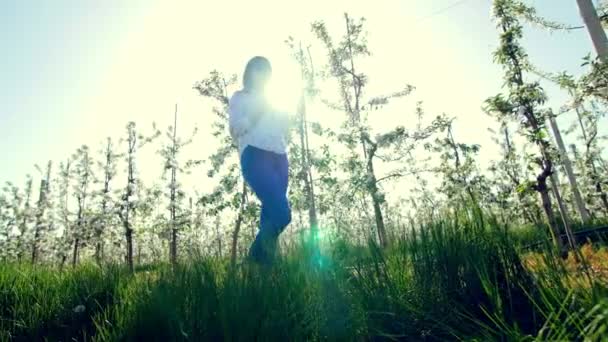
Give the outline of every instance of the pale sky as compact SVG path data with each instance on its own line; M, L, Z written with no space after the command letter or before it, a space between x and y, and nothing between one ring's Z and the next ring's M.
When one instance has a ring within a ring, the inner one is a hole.
M413 95L372 121L375 127L387 128L408 122L416 100L423 100L429 116L444 113L457 117L456 134L459 141L482 144L481 162L492 159L496 150L486 129L495 123L481 111L483 100L500 92L503 71L491 61L498 34L490 18L491 0L471 0L281 1L171 1L15 0L0 2L0 42L2 50L0 66L0 147L3 158L0 182L11 180L22 186L26 172L35 175L34 163L45 165L50 158L57 164L73 153L79 145L86 144L97 151L106 136L121 138L126 122L133 119L143 131L149 131L153 120L162 129L171 124L174 104L178 103L180 116L178 128L186 136L196 124L201 130L188 153L192 158L203 159L213 151L209 127L213 119L208 102L191 89L193 84L214 69L240 75L247 60L254 55L267 55L273 64L278 102L288 105L298 92L299 72L289 56L284 40L291 35L311 45L315 56L323 56L322 46L310 34L310 24L315 20L325 21L336 40L344 33L343 13L366 18L369 46L374 55L362 64L370 77L370 94L389 92L410 83L418 89ZM533 62L548 71L566 70L580 74L581 58L593 49L585 30L550 33L538 29L527 29L524 44ZM582 25L574 0L531 0L542 16L572 25ZM159 174L161 165L153 147L140 168L144 174ZM319 108L309 116L328 125L343 118ZM552 108L558 108L567 97L554 86L546 85ZM194 173L193 178L206 182L204 167ZM565 129L572 117L559 118ZM573 141L573 137L566 137L566 143ZM317 68L323 62L317 57Z

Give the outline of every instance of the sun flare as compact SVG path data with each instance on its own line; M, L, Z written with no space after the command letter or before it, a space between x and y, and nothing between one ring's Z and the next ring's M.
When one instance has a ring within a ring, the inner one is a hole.
M269 85L267 91L267 97L273 108L282 112L285 112L292 115L296 111L297 105L301 95L301 83L299 79L291 79L284 77L274 78Z

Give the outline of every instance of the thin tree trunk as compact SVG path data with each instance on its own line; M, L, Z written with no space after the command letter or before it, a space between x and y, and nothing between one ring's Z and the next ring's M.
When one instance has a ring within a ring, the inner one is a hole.
M198 227L194 226L196 225L195 214L194 216L193 198L189 196L189 205L188 220L189 236L190 234L189 241L190 241L188 247L191 258L194 254L194 249L195 243L199 242Z
M72 266L75 267L78 261L79 246L80 240L80 235L83 229L83 212L84 204L82 198L79 197L78 200L79 207L77 217L77 225L75 233L74 242L72 261Z
M110 192L110 184L112 177L110 168L112 163L113 154L112 153L112 147L110 138L108 138L108 142L107 144L105 153L106 161L104 176L104 188L102 193L101 212L101 218L96 224L96 230L95 234L96 236L95 255L96 263L100 266L103 259L103 230L107 222L107 208L108 204L107 201L107 197Z
M85 215L86 211L87 189L89 183L90 171L90 161L88 151L86 148L81 150L82 155L80 156L81 160L78 168L80 177L79 182L79 187L77 190L78 211L77 216L77 224L74 236L74 248L73 253L72 266L75 267L78 261L79 245L86 237L85 232Z
M124 206L125 206L125 213L124 218L121 214L121 217L125 231L126 251L125 260L129 269L131 273L134 271L133 258L133 251L132 238L133 230L130 223L130 204L129 200L131 193L130 182L132 179L132 167L130 164L129 169L129 181L128 181L126 198ZM129 164L131 163L129 160Z
M455 161L455 166L460 178L471 201L471 204L477 208L481 218L481 209L479 206L478 202L470 187L469 181L464 173L460 171L461 164L460 159L460 155L458 151L457 145L453 136L451 123L448 127L448 137L450 145L454 151Z
M99 239L98 238L95 244L95 260L97 265L100 266L101 266L103 255L103 242Z
M65 191L63 201L63 216L65 227L64 226L63 238L67 241L67 236L71 230L70 227L68 207L69 197L69 183L70 167L71 163L68 157L65 168L65 174L62 185L66 187L62 190ZM68 254L66 250L62 248L61 254L60 269L64 269L63 268L67 259ZM65 244L69 246L69 242Z
M17 254L19 263L22 261L24 245L25 243L25 236L27 232L27 228L28 218L30 214L30 204L32 188L32 181L30 177L26 184L26 198L23 213L23 218L20 229L20 234L17 245Z
M602 201L604 208L605 213L608 214L608 197L604 191L601 182L597 169L595 162L592 157L590 152L590 148L596 136L590 139L589 138L583 122L583 117L581 113L580 108L576 105L575 109L583 138L584 139L586 148L585 153L585 163L587 167L591 168L591 178L594 184L596 191L600 197ZM573 93L570 94L573 96Z
M125 231L126 245L127 250L126 261L130 272L134 272L133 251L133 243L132 238L133 230L130 228L124 228L127 230Z
M515 153L511 142L510 133L506 124L503 129L503 133L505 138L506 151L505 162L505 170L509 178L513 184L513 188L517 189L521 186L521 182L518 175L518 170L512 165L510 157ZM516 195L524 218L534 225L538 226L540 220L538 216L531 212L525 200L525 195L519 191Z
M600 194L600 198L603 204L605 213L608 214L608 197L606 193L606 192L603 191L601 183L599 180L596 180L595 182L595 186L596 192Z
M38 209L37 218L35 226L34 237L32 242L32 246L31 263L34 264L36 263L38 255L38 245L40 237L43 221L44 211L46 204L47 181L42 178L40 185L38 205Z
M539 149L542 157L541 159L542 171L537 177L537 183L534 187L536 191L540 193L542 205L548 220L555 244L559 250L563 255L563 242L561 239L552 208L551 201L547 187L547 179L553 172L553 163L548 153L548 142L542 139L536 139L535 143ZM530 132L534 135L542 133L541 125L536 115L533 102L528 98L517 95L521 113L525 118L525 125L529 127ZM514 73L512 82L515 86L518 93L522 92L525 85L522 68L519 57L516 53L516 49L510 49L507 53ZM510 30L504 22L501 29L505 34Z
M367 210L368 204L365 197L368 194L362 194L359 198L361 209L357 211L358 216L358 220L357 220L360 232L361 243L365 244L368 240L374 237L373 231L371 235L368 229L367 231L369 223L367 223L372 221ZM376 236L380 233L376 232Z
M362 85L360 79L356 77L356 73L353 56L354 56L350 33L351 33L350 20L347 14L345 14L347 44L350 58L350 73L352 77L352 86L354 94L354 109L351 105L345 94L345 104L350 115L351 122L359 131L359 137L362 147L364 160L366 161L367 181L367 190L372 200L379 242L381 246L386 247L388 243L386 233L381 207L381 200L373 165L373 160L376 146L372 144L368 148L367 144L371 142L361 129L360 102Z
M216 236L218 247L217 251L218 253L219 258L222 258L222 241L219 228L220 224L219 216L216 217L216 222L215 226L216 230Z
M72 267L74 267L76 266L78 261L79 243L79 238L76 237L74 240L73 250L72 263Z
M541 150L543 161L543 170L537 177L537 183L536 190L540 193L542 204L550 226L555 244L563 257L565 250L558 226L552 209L552 205L547 186L547 178L551 176L554 172L553 162L547 155L548 143L545 141L536 142ZM534 126L536 127L535 130L539 130L538 125L536 121L532 121Z
M568 157L566 149L559 129L556 121L553 115L549 115L549 120L551 128L554 134L555 139L560 153L560 159L563 164L565 170L570 184L573 195L578 211L583 223L586 223L590 221L590 217L588 212L584 204L571 164L570 160Z
M310 162L310 151L308 141L308 134L306 113L305 92L303 91L301 96L300 119L300 123L299 132L300 136L301 162L302 166L301 177L304 182L304 190L306 195L309 214L309 221L311 233L313 238L313 242L316 242L318 225L314 192ZM304 53L301 47L300 48L301 63L304 63ZM302 64L301 66L301 71L302 79L304 79L306 75Z
M304 108L303 116L304 122L304 134L305 138L304 141L305 145L306 157L308 173L308 186L310 190L309 195L309 211L310 221L311 227L314 227L314 229L319 229L318 224L318 219L316 205L314 186L311 164L311 151L309 145L309 140L308 125L306 108ZM310 62L311 72L311 87L314 88L314 66L312 60L312 56L308 48L308 54Z
M241 200L239 211L235 224L235 227L232 235L231 258L231 264L232 266L236 265L238 239L242 223L244 218L244 214L246 206L247 192L247 187L246 182L243 181L242 191L240 200Z
M556 246L559 252L563 254L564 250L563 242L561 236L552 208L551 200L548 191L545 178L544 180L538 180L537 185L537 190L541 196L541 200L544 211L547 217L551 233Z
M172 160L171 167L171 174L170 197L170 213L171 235L171 239L170 254L171 262L174 267L177 263L177 237L176 212L176 181L177 169L175 163L176 156L177 152L176 130L177 122L177 105L176 103L175 110L173 132L172 142L171 159Z
M314 191L312 179L312 173L310 165L310 152L308 146L308 137L306 123L305 105L303 105L302 112L301 143L302 165L302 177L304 181L304 186L308 204L309 220L311 231L314 233L318 228L318 223Z
M566 207L560 194L559 185L557 179L556 173L553 173L550 177L552 187L552 191L557 202L561 218L563 223L567 238L570 248L574 250L576 247L576 242L573 234L571 229L570 222Z
M375 153L375 144L370 152L368 150L367 164L368 184L367 188L373 203L374 213L376 224L379 242L382 247L387 247L388 245L387 235L383 216L381 208L381 203L380 192L377 185L377 179L375 175L374 169L373 160Z
M124 197L123 208L125 211L124 217L122 217L123 225L125 229L126 251L126 261L130 272L134 272L133 257L133 230L131 222L134 218L135 213L132 210L131 206L132 204L130 199L133 194L136 184L134 165L135 162L133 156L136 150L137 137L134 130L134 126L130 125L129 127L128 152L128 158L127 162L128 166L128 175L126 192Z

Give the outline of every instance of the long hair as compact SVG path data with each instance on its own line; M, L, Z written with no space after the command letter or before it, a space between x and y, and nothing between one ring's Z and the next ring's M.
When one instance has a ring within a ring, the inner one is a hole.
M266 57L256 56L249 60L246 66L243 76L243 88L246 90L263 90L272 73L272 69L269 61Z

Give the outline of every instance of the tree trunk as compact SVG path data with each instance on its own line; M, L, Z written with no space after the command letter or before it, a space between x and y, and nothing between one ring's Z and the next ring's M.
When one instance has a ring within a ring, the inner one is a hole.
M74 267L76 266L78 261L79 243L79 239L77 236L74 240L73 252L72 261L72 267Z
M62 190L63 195L62 208L62 212L64 227L64 229L62 237L65 243L65 247L60 244L61 254L60 269L63 269L64 265L67 260L68 255L66 250L70 243L68 239L69 232L71 231L71 227L69 219L69 184L70 168L71 162L69 158L68 158L64 169L62 169Z
M543 208L548 220L549 225L553 240L559 252L562 253L564 252L564 247L560 232L553 212L552 210L552 206L546 183L546 178L543 180L538 180L537 185L537 190L540 194Z
M128 167L127 176L127 186L123 204L122 205L125 211L124 218L121 213L121 216L125 230L126 250L126 261L131 274L134 270L133 259L133 231L131 222L134 218L134 213L131 208L132 204L130 200L136 186L135 171L135 165L134 156L136 149L137 137L134 130L134 126L130 124L128 132L129 132L127 162Z
M177 174L176 158L177 152L176 130L177 122L177 103L175 108L173 132L172 143L173 143L171 153L171 173L170 196L170 215L171 233L171 237L170 256L172 265L175 266L177 263L177 237L176 212L176 192L177 182L176 178Z
M79 246L80 240L80 235L83 229L83 205L84 205L82 200L80 197L78 198L79 208L77 216L77 225L75 233L74 242L73 254L72 259L72 266L75 267L78 261Z
M534 142L538 147L542 157L541 160L542 171L537 177L537 182L534 188L541 196L541 200L556 246L563 255L563 245L552 209L551 200L548 193L547 184L547 179L553 172L553 163L548 152L549 148L549 143L545 140L541 138L535 138ZM513 74L512 81L512 85L516 90L516 94L519 110L525 119L524 124L534 136L540 135L542 132L541 123L535 112L534 101L527 97L522 95L525 86L522 67L520 63L520 58L516 53L516 49L511 48L506 52L509 57ZM504 35L509 31L508 24L503 22L502 29Z
M595 188L596 192L599 196L602 202L604 209L605 213L608 214L608 197L602 186L601 178L600 177L598 173L597 169L593 160L589 160L588 165L589 163L591 168L592 172L591 178Z
M375 195L372 194L372 197L376 224L378 231L379 242L382 247L387 247L388 243L387 239L387 235L384 223L384 221L381 209L380 202Z
M132 238L133 232L127 217L127 220L123 222L123 225L125 229L126 250L126 254L125 258L128 268L132 273L134 269L133 258L133 243Z
M38 244L40 237L43 222L44 210L46 205L46 201L47 181L42 178L40 185L38 205L38 210L37 217L32 245L31 263L34 264L36 263L38 255Z
M60 271L61 269L62 271L65 264L67 257L67 255L65 254L63 254L60 259L60 263L59 267Z
M20 234L17 245L17 252L18 262L21 263L24 252L25 246L25 236L27 232L28 217L30 216L30 204L32 188L32 181L30 177L26 184L26 190L25 188L26 196L25 203L23 211L23 218L20 229Z
M100 265L101 267L102 261L104 258L104 251L103 253L104 248L103 243L102 241L98 241L96 244L95 249L95 256L96 262L99 267Z
M95 256L95 261L98 266L101 266L102 260L102 253L103 245L102 240L96 237L95 247L94 258Z
M372 200L379 242L382 247L387 247L388 243L384 220L381 208L381 195L377 183L377 179L375 175L374 169L373 160L375 153L375 146L373 146L367 154L367 163L368 191Z
M583 122L583 116L579 107L580 106L576 106L575 109L583 138L585 142L586 147L584 160L587 168L590 168L591 172L590 178L591 178L596 190L602 201L604 208L605 213L608 214L608 197L604 191L601 182L596 166L595 160L593 158L590 152L590 148L596 138L595 136L590 139L589 138ZM576 154L575 145L571 145L575 154ZM571 94L573 97L574 95L572 92Z
M85 242L87 237L85 233L86 224L87 217L85 217L86 212L87 188L89 183L90 171L90 162L88 151L88 149L84 148L79 151L79 165L77 168L79 179L79 186L77 190L77 199L78 207L76 228L74 232L74 253L72 262L74 267L78 261L78 256L81 240Z
M318 229L318 220L317 216L313 182L312 179L312 173L310 165L310 151L308 147L308 136L306 131L306 127L304 127L302 142L303 164L303 176L308 205L309 219L310 228L313 233ZM306 126L306 122L302 125Z
M553 162L548 153L549 147L549 143L544 140L538 140L536 143L542 155L542 172L537 177L537 182L536 189L540 194L543 207L548 220L555 244L562 256L566 255L560 232L552 209L552 205L547 186L547 178L552 176L555 170ZM533 132L541 132L539 122L533 114L532 110L528 107L528 120L532 128Z
M171 232L171 245L170 243L171 264L175 267L176 264L177 266L177 229L172 227Z
M481 207L480 209L479 202L476 198L470 186L470 184L465 173L461 171L460 153L459 153L457 145L453 136L451 123L448 127L448 141L454 152L455 162L455 167L462 183L471 201L471 205L473 205L478 213L480 218L482 218Z
M240 201L241 201L240 206L239 212L235 223L235 227L232 235L231 256L231 264L232 266L236 265L237 253L238 239L244 217L245 207L246 209L247 191L247 185L243 180L243 184L242 191Z
M608 61L608 39L602 25L592 0L577 0L577 4L579 9L579 12L586 26L594 46L596 52L599 58L604 62Z
M96 237L95 251L95 255L96 263L100 266L103 259L103 230L105 226L107 219L107 197L110 191L110 184L112 177L111 171L110 169L112 162L113 155L112 150L111 140L112 139L108 138L108 142L106 147L105 156L106 158L105 171L104 188L102 194L101 213L101 217L96 224L95 239Z
M600 181L596 181L595 184L596 192L600 194L600 197L602 201L604 208L605 211L608 215L608 197L606 193L606 192L603 191Z
M583 223L586 223L590 221L590 217L583 200L572 168L570 160L568 157L566 149L559 129L556 121L553 115L549 115L549 122L555 138L560 154L560 160L563 165L567 175L578 211Z
M127 220L124 224L125 228L125 239L127 243L127 254L125 257L128 267L132 274L134 269L133 266L133 229L130 228Z
M576 242L573 234L571 229L569 216L565 205L560 194L559 185L557 178L556 173L553 173L550 177L552 187L552 191L557 202L560 214L564 228L570 248L574 250L576 247Z
M350 101L347 96L344 96L345 106L347 110L351 124L359 130L359 137L363 152L363 156L366 163L367 181L366 188L371 197L374 210L377 232L380 245L386 248L387 242L386 232L380 204L381 200L376 177L374 172L373 163L374 154L377 147L365 134L362 130L361 121L360 105L362 89L362 82L357 76L354 63L353 52L353 48L351 38L351 29L348 14L345 14L347 45L350 58L350 74L352 77L352 82L354 106L352 106ZM367 142L371 145L368 152Z
M515 154L511 141L510 133L508 127L505 125L503 128L503 133L505 140L506 153L505 157L505 170L509 178L513 184L513 188L517 189L521 186L521 182L519 178L519 172L518 168L513 165L511 157ZM516 195L518 199L519 205L522 211L523 217L529 222L537 226L539 225L540 221L539 217L538 212L531 211L526 202L524 193L516 192Z
M301 178L304 182L304 190L306 195L309 214L310 231L313 238L313 243L315 243L317 238L318 221L317 217L312 174L310 163L310 152L308 140L308 131L306 113L305 92L303 91L301 96L299 112L300 116L300 124L299 131L300 139L301 161L302 167L301 174ZM304 63L304 53L301 47L300 48L301 63ZM301 70L302 80L306 77L303 65L301 65ZM311 61L311 68L312 66L312 59Z
M132 273L134 271L133 258L133 230L131 227L130 218L131 220L129 205L130 207L129 199L128 201L129 196L127 196L126 207L126 212L123 218L122 217L123 225L125 230L126 250L126 254L125 258L129 269Z
M220 226L220 223L219 214L216 218L216 222L215 226L216 230L216 238L218 247L217 252L217 256L218 254L219 258L222 258L222 244L219 226Z

